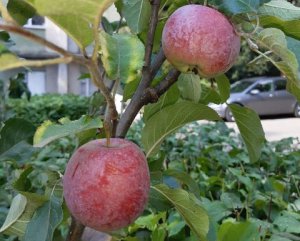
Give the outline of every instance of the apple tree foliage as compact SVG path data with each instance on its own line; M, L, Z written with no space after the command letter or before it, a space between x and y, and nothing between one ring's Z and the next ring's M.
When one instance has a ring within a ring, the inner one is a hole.
M51 166L43 172L45 184L43 189L32 188L30 179L38 173L28 160L36 153L44 150L52 143L66 137L71 137L76 147L102 135L125 137L136 116L142 110L144 125L141 131L141 140L142 146L150 163L160 163L162 159L159 151L161 145L168 136L186 124L199 120L220 121L219 115L206 104L211 103L225 103L229 96L229 81L225 74L211 80L211 85L206 84L206 80L192 73L180 73L167 62L161 47L161 36L163 27L170 14L180 7L191 3L198 4L206 4L217 9L226 15L234 24L237 30L257 56L252 63L264 58L271 62L287 79L287 90L300 101L300 85L298 61L300 57L300 8L285 0L193 0L87 0L11 0L0 2L1 19L0 28L0 72L16 68L26 68L73 62L85 67L89 76L100 90L106 101L98 101L98 108L107 109L100 115L87 115L73 121L63 117L58 123L47 121L37 128L28 121L16 118L9 119L1 125L0 158L1 162L14 163L17 173L15 179L9 181L9 187L15 191L7 216L0 230L9 240L39 241L62 240L57 237L58 230L69 240L79 240L83 229L74 219L68 235L67 227L71 220L62 198L61 173L54 171ZM228 212L221 202L212 207L208 207L207 202L201 195L198 184L185 173L170 169L163 172L159 170L151 173L152 181L151 192L147 214L141 217L129 228L113 234L114 240L144 240L142 236L134 235L139 230L147 229L151 231L151 239L156 241L167 240L175 230L185 228L186 240L242 240L261 240L256 223L249 218L242 221L238 219L220 223L217 217ZM258 161L266 141L258 115L251 109L235 105L229 105L236 121L242 138L248 152L248 159L252 164ZM80 54L74 54L26 30L23 26L29 18L37 14L48 18L68 34L80 49ZM20 58L6 47L6 43L9 39L9 34L17 34L56 52L59 57L52 59L30 60ZM123 113L117 113L113 97L120 87L123 91L123 99L129 103ZM114 3L122 19L118 22L110 22L102 16L105 10ZM300 233L294 228L299 217L285 214L276 222L286 222L286 229L290 228L292 233ZM251 188L251 180L232 168L232 174L244 185ZM164 176L169 176L184 184L182 188L173 186L165 180ZM299 236L291 235L262 240L300 240ZM165 224L170 218L179 221L174 223L175 228L168 232ZM236 198L228 194L221 197L228 202L233 202ZM281 183L276 183L277 188L281 188ZM261 223L260 230L265 227Z

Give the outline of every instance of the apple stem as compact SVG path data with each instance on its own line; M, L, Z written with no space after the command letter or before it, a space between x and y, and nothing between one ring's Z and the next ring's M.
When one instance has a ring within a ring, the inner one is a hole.
M203 5L206 6L208 5L208 0L204 0L204 1Z
M106 146L109 147L111 143L110 141L111 135L111 124L110 120L106 119L105 119L104 123L104 127L106 138Z

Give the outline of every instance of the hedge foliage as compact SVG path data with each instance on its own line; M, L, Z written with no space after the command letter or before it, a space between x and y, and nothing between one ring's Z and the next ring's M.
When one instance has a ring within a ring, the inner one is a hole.
M66 94L62 95L58 94L46 94L41 96L33 96L29 101L25 98L17 99L13 99L11 98L7 99L5 111L6 111L6 119L14 117L22 118L28 120L34 124L37 125L41 124L44 120L56 121L63 117L67 117L72 120L79 119L82 115L86 114L89 107L89 98L72 94Z

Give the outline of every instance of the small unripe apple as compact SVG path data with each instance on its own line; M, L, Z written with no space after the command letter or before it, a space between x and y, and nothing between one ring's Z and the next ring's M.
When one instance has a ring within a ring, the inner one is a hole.
M232 66L239 54L240 48L240 38L236 33L234 27L226 17L216 10L205 6L190 4L182 7L176 10L168 19L163 30L162 39L162 46L167 59L176 68L182 72L187 72L196 70L201 76L210 78L225 72Z
M84 225L90 227L99 231L108 232L122 228L133 222L143 211L147 202L150 186L149 170L145 156L138 146L127 140L116 138L111 138L109 147L107 144L106 139L94 140L80 147L72 156L67 165L63 179L64 197L71 214L80 222Z

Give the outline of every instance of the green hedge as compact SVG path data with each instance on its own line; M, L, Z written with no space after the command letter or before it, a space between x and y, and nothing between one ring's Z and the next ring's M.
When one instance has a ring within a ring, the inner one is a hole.
M16 99L8 99L6 103L6 118L17 117L26 119L37 125L41 124L45 120L49 120L56 121L63 117L67 117L72 120L80 118L84 114L88 112L89 101L88 97L79 96L72 94L66 94L62 95L56 94L47 94L40 96L33 96L29 102L26 98Z

